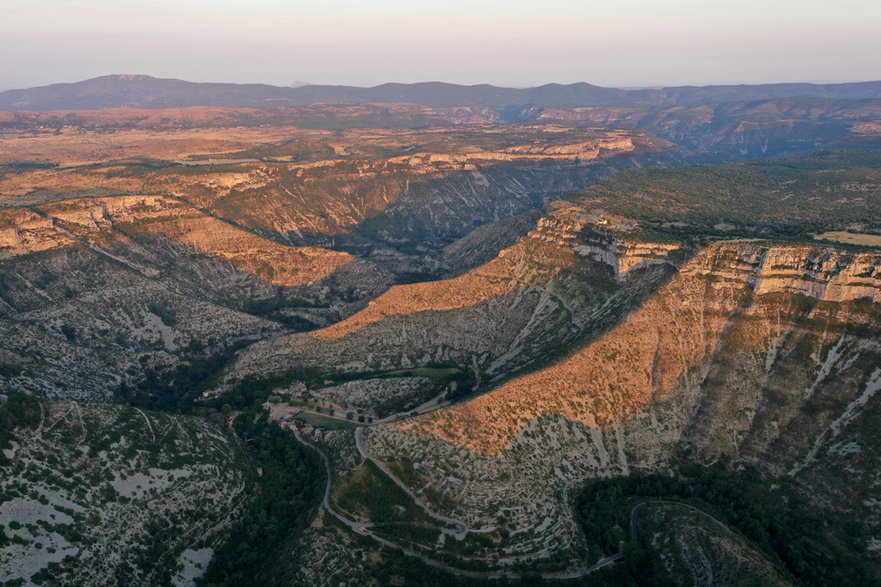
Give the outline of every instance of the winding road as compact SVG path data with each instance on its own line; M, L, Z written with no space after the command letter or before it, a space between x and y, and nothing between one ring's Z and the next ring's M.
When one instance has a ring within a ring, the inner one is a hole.
M523 573L515 572L489 571L471 571L454 567L426 556L411 549L385 539L369 531L377 524L357 522L345 517L334 509L330 502L332 483L332 473L329 457L322 449L304 439L297 428L292 428L297 441L318 453L324 464L327 476L323 500L323 506L328 513L356 533L370 538L383 545L419 559L428 566L442 570L455 575L464 577L498 579L504 577L517 579L522 577ZM624 558L622 552L602 559L595 564L585 568L568 571L538 573L542 578L559 580L583 577L619 560ZM423 509L434 518L463 527L466 533L469 529L460 523L436 514L423 505ZM370 456L364 456L388 474L387 469ZM364 429L360 428L356 432L356 441L359 445L359 453L363 450L357 432ZM388 475L400 486L401 484L394 475ZM403 489L419 503L407 487Z
M464 537L469 532L479 532L482 530L475 530L468 527L462 522L442 515L435 512L392 472L388 468L386 464L372 456L365 448L363 442L364 427L355 429L355 438L358 451L363 458L370 461L375 465L391 480L409 496L417 506L421 508L428 516L444 524L455 526L455 534Z
M516 579L522 577L524 573L495 571L472 571L455 567L443 562L430 558L419 552L376 535L370 529L384 524L367 523L357 522L344 516L333 508L330 501L332 485L332 472L329 457L321 448L303 438L298 428L291 427L296 439L305 446L317 452L322 459L327 475L323 501L323 507L328 513L357 534L369 537L380 544L419 559L428 566L439 569L455 575L464 577L498 579L504 577ZM364 447L364 427L360 427L355 430L356 447L362 458L373 463L430 517L447 526L454 526L455 530L448 527L436 527L442 532L453 535L458 539L462 539L470 532L486 532L487 530L469 528L464 522L436 513L390 470L385 463L374 457ZM708 518L727 532L731 532L727 525L699 508L678 501L651 500L638 503L632 509L630 515L630 540L634 542L638 541L638 514L646 505L670 503L684 507ZM543 572L539 574L541 578L555 580L576 579L587 575L624 558L623 551L600 560L591 566L570 571Z

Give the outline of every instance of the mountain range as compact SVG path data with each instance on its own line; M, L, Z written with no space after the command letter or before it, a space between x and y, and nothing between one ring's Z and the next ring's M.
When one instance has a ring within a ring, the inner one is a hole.
M773 99L803 96L844 99L881 99L881 81L834 84L789 83L756 85L685 86L656 89L628 89L606 88L582 82L566 85L553 83L526 89L505 88L484 84L469 86L438 82L405 84L389 83L369 88L331 85L306 85L294 87L282 87L263 84L200 83L140 75L123 74L103 76L74 83L64 83L27 89L11 90L0 93L0 110L62 110L128 107L151 108L173 108L191 106L251 107L298 106L320 103L351 104L382 103L410 103L433 107L480 106L501 110L512 106L535 105L550 107L607 106L671 106Z

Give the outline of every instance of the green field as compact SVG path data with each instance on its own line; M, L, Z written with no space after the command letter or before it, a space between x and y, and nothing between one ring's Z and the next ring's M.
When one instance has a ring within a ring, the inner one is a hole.
M868 234L854 233L846 231L831 231L816 235L813 238L820 240L829 240L842 243L862 246L875 247L881 247L881 235L873 234Z
M348 479L334 488L333 499L343 511L375 523L418 521L429 521L408 495L392 481L373 462L367 461L354 471Z

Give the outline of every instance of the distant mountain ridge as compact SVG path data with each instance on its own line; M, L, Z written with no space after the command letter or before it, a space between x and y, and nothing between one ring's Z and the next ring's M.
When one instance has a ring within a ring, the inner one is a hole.
M124 107L147 108L175 108L191 106L245 107L299 106L319 103L358 104L384 102L411 103L433 107L481 106L498 110L533 105L553 107L622 106L672 106L786 98L805 96L844 99L881 99L881 81L834 84L785 83L779 84L694 86L631 90L601 87L582 82L566 85L553 83L526 89L505 88L484 84L468 86L439 82L429 82L409 84L388 83L368 88L348 86L314 85L283 87L264 84L202 83L126 74L104 76L83 81L0 92L0 110L34 111L98 109Z

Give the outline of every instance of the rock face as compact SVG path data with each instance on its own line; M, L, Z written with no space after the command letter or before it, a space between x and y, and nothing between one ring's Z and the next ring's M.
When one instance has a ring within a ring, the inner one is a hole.
M636 131L519 127L486 134L485 129L350 132L298 131L294 140L279 129L184 129L155 132L133 129L96 133L0 137L0 161L6 161L0 182L0 328L8 339L2 364L9 388L36 391L56 397L109 397L114 391L160 378L173 382L173 371L255 340L327 326L353 315L395 283L455 272L463 275L452 280L455 300L434 285L397 287L352 321L302 341L328 340L357 331L390 317L389 304L406 305L417 314L465 309L455 328L434 338L429 324L413 334L420 342L392 356L370 344L349 340L322 363L362 369L375 363L392 367L422 364L427 356L498 375L537 357L516 339L528 321L532 347L549 347L580 332L569 316L573 295L563 278L548 286L555 274L571 263L554 256L573 256L572 250L541 249L543 227L527 240L535 243L479 273L469 273L478 258L462 252L476 246L487 259L528 231L530 223L515 219L544 205L545 196L575 188L622 167L677 161L682 155L668 144ZM518 317L488 350L471 334L459 340L469 321L478 320L492 330L499 307L515 303ZM285 370L290 363L272 350L261 364L273 363L265 374ZM533 252L549 256L545 265L525 262ZM204 157L221 160L219 164L199 165ZM348 344L360 345L357 354L345 349ZM341 362L337 351L351 355Z
M591 215L578 207L565 206L539 219L536 228L488 263L453 279L393 287L351 317L319 331L260 342L241 352L228 375L229 381L262 374L281 374L300 365L352 372L407 368L432 362L469 366L476 381L496 379L544 358L545 354L591 332L599 332L626 308L659 283L684 256L680 246L620 241L593 221ZM592 254L585 242L602 242L610 247L599 254ZM629 269L622 275L621 265Z
M681 245L677 243L658 243L644 242L640 240L627 240L626 236L612 231L595 230L574 249L580 255L590 257L599 262L603 263L611 268L616 279L620 280L629 272L634 269L669 262L670 255L681 249Z
M641 307L596 340L551 366L511 381L467 403L393 425L375 427L367 437L367 448L388 462L409 463L414 486L428 487L424 495L445 512L471 520L475 525L503 523L513 536L505 552L540 552L551 545L564 549L578 544L579 533L565 500L556 500L587 480L639 471L664 471L675 455L707 464L722 459L754 465L770 479L786 482L818 508L870 524L880 515L873 507L879 470L867 454L878 447L869 421L879 406L876 394L881 388L881 311L879 307L881 256L818 247L736 243L711 245L694 256ZM837 469L851 480L854 494L841 501L841 487L824 476Z
M197 251L227 261L239 270L259 276L272 283L287 286L296 286L318 281L354 259L349 254L312 247L289 247L258 236L199 211L175 199L162 196L122 196L111 198L74 199L44 205L27 211L15 210L6 216L6 227L0 233L0 254L9 257L39 251L73 246L79 242L102 246L118 238L126 240L135 235L157 235L188 245Z
M848 255L838 251L804 248L717 245L701 253L682 268L675 281L662 288L647 304L597 342L581 350L557 365L514 381L459 408L446 411L429 422L414 421L406 425L485 454L498 454L527 424L543 414L556 413L593 427L606 427L644 409L653 396L662 398L678 387L688 371L713 354L735 311L747 311L765 297L779 294L794 298L802 296L825 302L842 303L859 299L872 302L881 300L881 257L874 254Z

